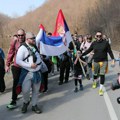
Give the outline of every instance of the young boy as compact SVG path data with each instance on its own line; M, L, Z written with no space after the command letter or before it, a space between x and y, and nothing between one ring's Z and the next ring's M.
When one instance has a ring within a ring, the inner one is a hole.
M80 57L82 53L82 51L77 51L77 54L75 58L74 65L74 76L75 88L74 92L78 92L78 85L77 87L79 81L80 86L80 90L83 90L82 80L82 76L83 74L81 65L82 63L82 65L85 64L86 66L87 63L82 60L85 60L81 57ZM79 58L80 58L80 59L79 60ZM80 61L80 62L79 63L79 61ZM81 61L81 64L80 63Z

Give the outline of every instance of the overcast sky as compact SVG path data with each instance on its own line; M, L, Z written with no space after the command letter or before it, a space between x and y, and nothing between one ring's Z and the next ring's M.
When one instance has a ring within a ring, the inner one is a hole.
M11 17L22 16L25 14L26 14L27 11L33 10L38 7L42 5L46 0L0 0L0 13L2 13Z

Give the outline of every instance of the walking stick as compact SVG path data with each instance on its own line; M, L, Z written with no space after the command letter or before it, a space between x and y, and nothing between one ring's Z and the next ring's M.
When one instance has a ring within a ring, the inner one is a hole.
M79 58L79 62L81 66L84 76L86 77L86 74L83 66L81 62L83 61ZM75 50L75 51L77 51L76 47L75 43L74 42L73 40L72 42L73 46ZM76 52L77 55L79 54Z

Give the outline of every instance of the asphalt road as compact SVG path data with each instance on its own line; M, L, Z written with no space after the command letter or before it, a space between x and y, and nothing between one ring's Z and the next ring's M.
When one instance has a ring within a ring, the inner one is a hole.
M0 94L0 120L120 120L120 105L116 102L116 98L120 96L120 89L113 91L111 89L111 85L112 81L117 79L117 73L119 72L120 68L118 62L116 62L116 65L113 69L110 65L109 68L109 72L106 76L105 87L105 92L104 96L99 96L98 92L99 88L93 89L91 88L92 82L92 81L84 79L83 82L84 90L77 93L74 93L74 80L71 76L69 82L60 86L58 85L59 73L57 73L57 71L55 76L50 75L48 84L49 86L49 91L46 93L40 93L39 96L39 101L38 103L41 108L43 112L42 114L35 114L35 113L31 111L31 103L28 108L28 112L26 114L22 114L21 112L22 102L22 95L19 95L19 98L17 103L18 107L16 109L12 110L7 110L6 105L10 102L11 96L11 80L7 82L7 88L5 93L4 94Z

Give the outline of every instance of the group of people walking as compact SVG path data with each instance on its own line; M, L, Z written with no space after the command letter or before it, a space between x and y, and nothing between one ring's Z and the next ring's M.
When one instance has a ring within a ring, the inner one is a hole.
M110 44L107 39L103 38L103 35L101 31L97 31L94 38L94 40L91 35L87 35L83 37L81 36L79 36L77 42L75 37L75 42L76 46L80 46L75 49L79 52L76 55L77 58L75 59L74 64L75 73L78 73L77 74L77 78L78 76L80 78L76 80L76 78L75 78L75 85L76 87L77 85L77 83L76 81L79 81L80 85L80 89L82 90L83 90L83 86L82 89L81 88L81 79L83 78L79 76L82 76L85 69L85 75L88 80L93 80L92 88L96 88L97 87L98 79L100 82L99 95L102 96L104 94L103 87L105 80L105 75L108 69L108 54L109 54L112 60L111 64L114 66L115 62L114 56L112 51L111 48ZM79 88L75 87L75 93L76 92L79 90L77 89ZM80 66L78 68L78 60ZM81 66L81 68L83 67L84 69L80 69ZM80 65L80 63L84 63L82 64ZM80 44L79 42L80 39ZM73 49L72 46L71 48ZM77 68L76 66L77 64ZM93 68L93 72L92 70ZM75 71L79 71L77 72ZM76 77L76 74L75 75L75 76Z
M32 111L33 111L38 114L42 112L42 111L37 105L40 88L42 81L44 81L44 91L45 93L48 89L48 75L51 71L53 66L51 58L49 56L41 55L40 54L39 49L36 45L35 36L34 34L30 32L26 32L22 29L19 29L15 35L13 36L11 41L9 50L6 58L6 62L4 65L4 61L5 55L1 48L0 51L0 57L3 61L3 65L0 64L0 82L5 80L4 79L5 71L8 72L10 71L10 66L12 71L13 79L12 96L12 100L7 106L8 109L11 109L16 108L18 93L17 95L16 89L18 85L22 87L23 100L22 113L26 113L27 111L28 106L31 101L32 105ZM106 39L103 39L103 35L102 32L98 31L95 35L94 40L92 36L93 35L84 35L86 36L78 35L73 35L73 40L69 45L69 46L68 50L64 53L58 56L56 56L59 61L59 66L58 70L60 73L59 79L59 83L57 84L61 85L64 83L68 83L69 81L70 72L74 72L74 82L75 88L74 92L78 92L79 89L83 90L84 88L82 81L83 77L83 75L89 80L93 80L92 88L96 88L97 84L98 78L100 79L100 83L99 94L101 96L104 94L103 87L105 80L105 74L108 67L108 52L112 60L112 64L114 65L115 63L114 56L111 49L110 44ZM32 96L30 99L30 93L32 87ZM44 66L44 69L46 64L46 68L47 67L43 73L42 71ZM92 71L93 67L94 65L94 70ZM0 93L1 91L1 85L0 87ZM4 85L4 90L5 88L5 83ZM78 87L78 82L79 84L79 88ZM2 74L1 72L2 70L3 72Z

